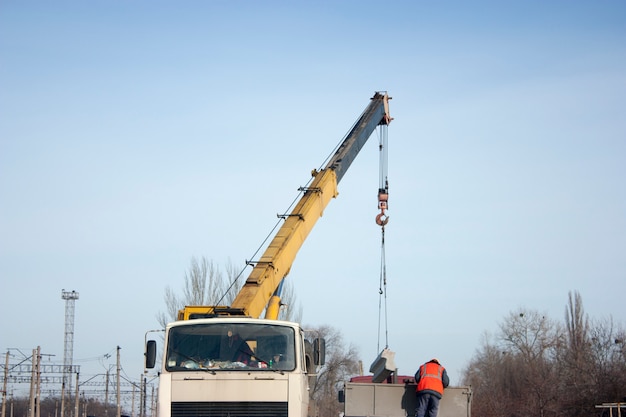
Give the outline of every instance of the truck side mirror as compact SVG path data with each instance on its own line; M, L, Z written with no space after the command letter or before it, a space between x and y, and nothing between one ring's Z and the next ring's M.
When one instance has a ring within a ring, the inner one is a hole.
M342 389L338 391L338 402L341 403L345 403L345 393L344 389Z
M324 365L325 363L325 339L323 338L316 338L313 343L314 353L313 358L314 356L314 361L315 365Z
M152 340L148 340L146 345L145 360L145 368L150 369L154 368L156 359L156 341Z

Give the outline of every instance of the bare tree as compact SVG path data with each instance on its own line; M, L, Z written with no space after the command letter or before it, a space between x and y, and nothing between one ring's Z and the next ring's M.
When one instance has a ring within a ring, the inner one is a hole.
M535 311L528 311L521 309L510 313L500 325L501 339L506 350L512 353L519 354L529 363L541 357L553 354L556 346L558 331L555 323L543 314Z
M479 415L494 416L532 416L543 417L554 414L555 400L558 396L557 374L550 364L555 355L559 334L558 325L536 311L526 311L521 309L509 314L500 325L500 332L495 343L487 339L464 373L464 382L473 386L475 393L474 411Z
M360 366L358 351L353 345L345 346L341 333L336 329L329 326L321 326L314 328L308 328L306 332L308 340L312 342L315 338L320 337L324 338L326 342L326 363L318 370L317 377L314 383L310 388L312 402L311 406L314 410L310 415L319 416L338 416L342 410L342 406L338 401L338 392L341 387L343 382L349 379L350 377L358 374Z
M509 396L505 393L509 390L504 386L500 380L500 375L502 370L504 359L504 355L501 349L492 341L492 337L487 333L483 333L481 346L463 372L463 384L472 385L474 393L474 410L476 415L495 416L503 416L508 408L507 401Z
M626 348L624 344L625 331L613 323L612 318L596 321L589 320L583 311L582 298L578 293L569 292L564 325L560 325L539 312L520 309L509 314L501 323L499 333L493 338L486 338L464 371L463 382L472 386L474 392L473 413L485 417L552 416L585 417L598 414L594 406L603 402L623 401L626 394Z
M514 374L519 384L514 392L520 394L518 399L523 399L517 409L527 416L534 415L540 417L553 414L555 409L555 403L559 396L558 383L559 379L557 370L552 366L557 355L557 347L562 336L560 326L541 313L534 311L526 311L521 309L510 314L501 326L502 340L504 344L504 351L508 353L514 366L511 370Z
M163 326L177 318L178 311L188 305L231 305L237 294L245 281L244 273L245 269L239 270L230 262L226 265L224 273L212 262L203 257L198 261L194 256L191 260L189 269L185 274L182 295L178 295L170 286L166 287L164 297L167 312L162 312L157 315L158 322ZM282 303L279 318L285 320L299 321L302 315L302 307L296 307L296 297L292 286L288 280L283 286Z
M591 342L589 321L584 311L582 299L579 293L569 291L568 296L568 302L565 309L565 326L566 330L564 343L559 348L558 366L561 374L561 390L562 408L570 415L583 415L587 412L589 405L593 403L596 389L594 378L589 377L594 374L594 361L590 360L592 346ZM572 391L576 391L578 395L567 395Z
M593 361L593 366L592 370L587 377L592 380L590 382L595 388L595 398L597 398L597 402L611 402L624 401L626 398L626 352L624 344L624 337L625 333L624 329L615 325L612 318L611 317L594 321L590 328L591 344L591 357Z
M565 317L569 347L575 362L579 362L588 353L589 341L589 321L584 311L582 298L577 291L572 294L571 290L568 294L568 303L566 307L566 312Z
M168 323L176 319L179 311L187 305L217 305L230 285L235 281L234 267L229 263L226 268L227 279L220 269L216 267L213 261L208 261L204 256L199 261L194 257L192 257L189 269L185 274L182 295L180 296L169 286L166 287L164 297L166 308L166 312L161 312L157 317L160 324L164 327Z

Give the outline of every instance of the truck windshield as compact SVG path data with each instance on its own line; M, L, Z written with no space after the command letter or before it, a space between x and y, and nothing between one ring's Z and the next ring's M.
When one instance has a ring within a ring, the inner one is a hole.
M186 371L202 369L221 370L266 370L271 369L288 371L295 369L295 331L289 327L267 324L235 323L198 323L171 328L169 333L166 360L166 370L171 371Z

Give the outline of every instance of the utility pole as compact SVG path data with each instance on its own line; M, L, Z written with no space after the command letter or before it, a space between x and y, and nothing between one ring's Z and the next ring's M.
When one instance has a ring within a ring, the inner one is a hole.
M65 377L64 375L62 383L61 396L61 416L59 417L64 417L65 409L65 391L66 385L65 381Z
M120 352L121 348L117 345L117 413L116 417L121 417L121 407L120 388L120 374L121 370L120 361Z
M109 369L107 369L105 383L105 409L104 411L105 417L108 417L108 409L109 403L108 399L109 387Z
M135 417L135 404L136 386L133 382L132 384L132 390L131 409L131 414L129 414L133 417Z
M41 349L39 345L37 348L36 372L36 406L35 410L36 410L35 416L40 417L40 411L41 407L40 403L41 393Z
M146 379L145 375L142 374L140 381L140 413L140 417L146 417Z
M3 387L2 394L2 402L1 417L5 417L6 409L7 387L8 376L9 358L9 351L7 351L6 355L4 371Z
M31 378L30 383L29 400L29 404L28 417L35 417L35 396L36 374L36 366L37 350L33 349L32 353Z
M75 417L80 417L79 414L79 374L80 373L76 372L76 383L75 402Z

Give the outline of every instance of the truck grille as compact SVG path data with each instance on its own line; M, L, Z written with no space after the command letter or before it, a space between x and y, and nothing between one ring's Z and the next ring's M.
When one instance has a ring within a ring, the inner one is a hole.
M258 417L287 417L288 413L288 406L287 402L175 402L171 404L171 417L247 417L251 416Z

